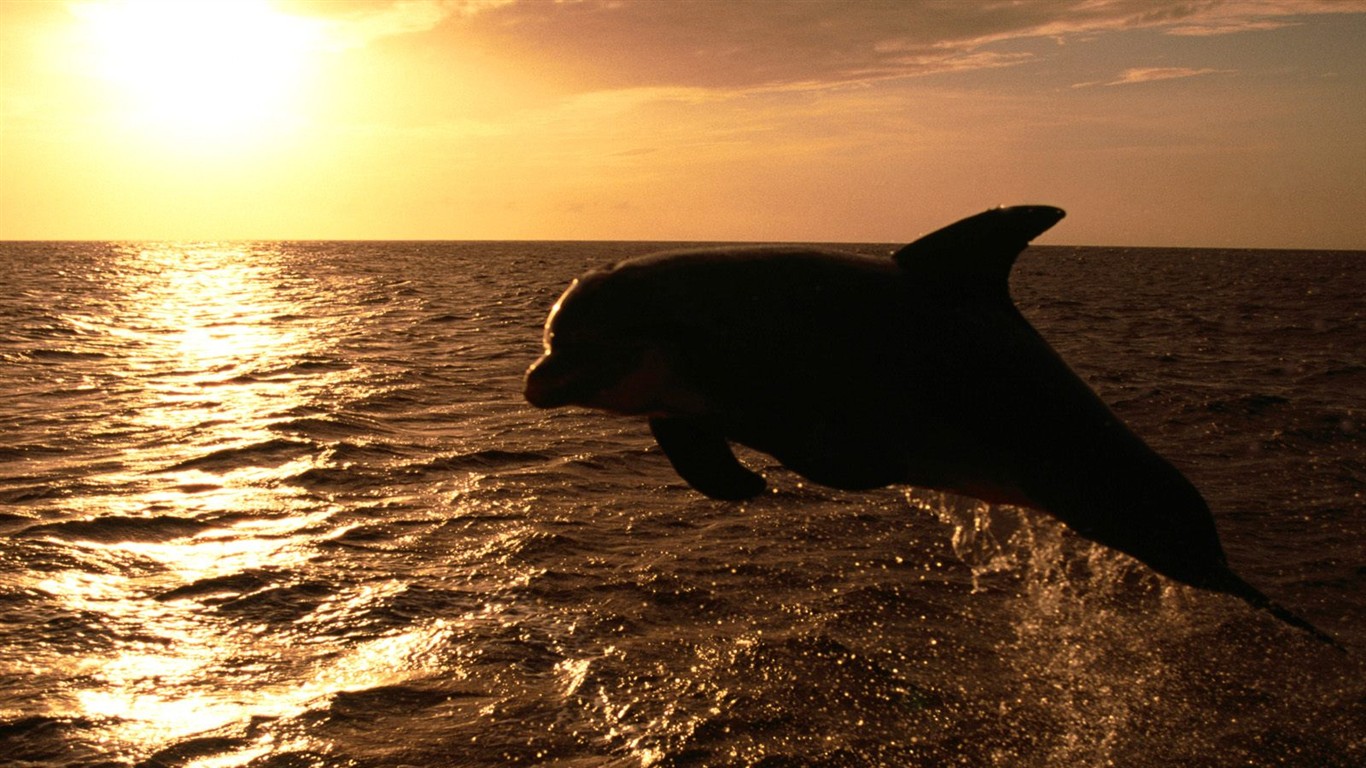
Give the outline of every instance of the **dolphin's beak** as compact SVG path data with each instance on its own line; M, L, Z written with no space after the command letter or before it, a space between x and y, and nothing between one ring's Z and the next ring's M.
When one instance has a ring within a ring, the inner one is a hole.
M577 375L558 357L547 354L541 357L529 367L525 377L524 388L524 395L527 401L535 407L548 409L565 406L575 402L577 395L584 394L576 391L583 388L582 377Z
M552 378L547 372L550 357L546 355L536 360L527 370L524 383L524 396L529 403L538 408L552 408L562 404L553 395L554 388Z

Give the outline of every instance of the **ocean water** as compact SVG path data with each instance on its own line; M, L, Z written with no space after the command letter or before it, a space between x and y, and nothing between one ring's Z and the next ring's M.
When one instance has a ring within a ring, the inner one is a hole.
M590 266L662 247L647 243L0 243L0 764L20 766L562 766L1352 766L1366 764L1366 267L1362 253L1035 248L1020 257L1012 287L1025 314L1134 429L1193 478L1210 502L1235 569L1346 644L1344 655L1234 599L1171 585L1125 558L1081 541L1039 514L904 488L849 494L816 487L750 453L777 491L741 505L707 500L680 483L641 422L578 410L536 411L521 400L521 374L540 351L540 323L567 281Z

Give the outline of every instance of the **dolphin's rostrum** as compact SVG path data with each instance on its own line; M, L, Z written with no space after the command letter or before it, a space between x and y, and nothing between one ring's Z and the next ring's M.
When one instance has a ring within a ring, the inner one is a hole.
M1330 643L1332 638L1273 602L1229 569L1207 505L1192 484L1124 425L1023 318L1009 298L1008 277L1017 254L1065 215L1053 206L1019 206L987 210L924 236L885 259L801 248L771 247L676 251L627 260L581 276L564 292L545 322L545 354L527 371L525 396L538 407L577 405L648 418L653 435L681 478L713 499L741 500L762 492L766 481L736 460L730 442L755 448L816 483L850 491L903 483L1046 511L1088 539L1127 553L1167 577L1197 587L1235 595Z

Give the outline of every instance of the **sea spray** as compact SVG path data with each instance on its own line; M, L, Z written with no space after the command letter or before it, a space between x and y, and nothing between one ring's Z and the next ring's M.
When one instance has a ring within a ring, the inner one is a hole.
M1166 666L1150 644L1155 624L1164 623L1161 593L1181 588L1160 586L1158 578L1124 556L1077 537L1049 517L1017 507L990 504L945 494L913 491L906 495L913 506L933 513L950 529L952 550L972 572L974 594L994 588L1011 589L1014 634L999 651L1012 672L1013 689L999 701L999 716L1027 737L994 757L1004 765L1114 765L1116 735L1132 725L1129 721L1135 700L1147 700L1153 681L1164 677Z

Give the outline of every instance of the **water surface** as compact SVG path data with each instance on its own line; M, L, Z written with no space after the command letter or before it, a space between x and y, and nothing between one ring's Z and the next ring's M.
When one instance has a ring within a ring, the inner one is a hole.
M1210 500L1235 569L1351 647L1345 657L1233 599L1174 586L1034 514L906 489L846 494L811 485L750 453L777 491L742 505L708 501L679 482L640 422L573 410L535 411L520 399L520 375L539 352L541 321L561 289L585 267L662 247L644 243L0 243L0 754L27 766L983 766L1345 766L1366 763L1366 422L1366 286L1360 254L1036 248L1021 257L1012 286L1026 314L1129 424L1189 475Z

